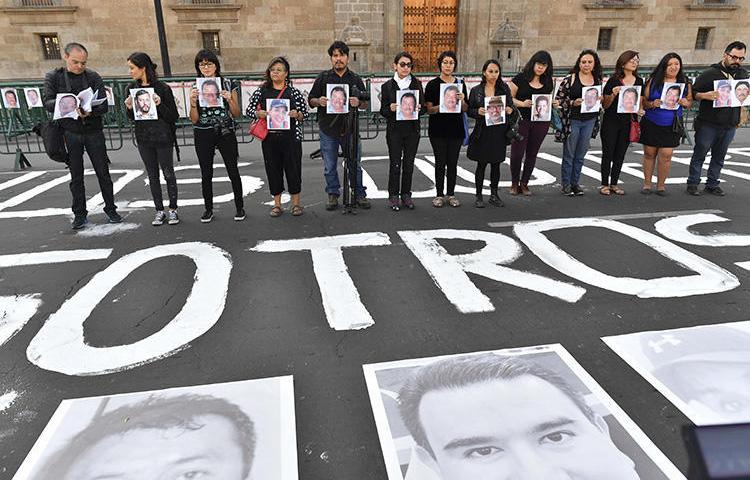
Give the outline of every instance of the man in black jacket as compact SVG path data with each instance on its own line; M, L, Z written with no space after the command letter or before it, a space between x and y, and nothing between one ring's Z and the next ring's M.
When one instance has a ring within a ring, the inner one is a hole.
M123 220L118 213L114 202L113 185L109 172L102 118L109 108L106 101L96 106L92 106L90 113L79 109L79 119L66 118L58 120L63 128L66 146L69 156L69 167L71 176L70 187L73 199L72 206L74 217L72 229L82 229L87 222L87 214L84 177L83 152L87 152L96 174L105 205L104 210L108 217L110 223L119 223ZM98 98L106 98L104 83L99 74L86 68L88 53L85 47L78 43L70 43L64 47L65 66L46 73L44 88L44 106L50 112L54 112L57 93L72 93L76 95L90 87L96 93Z
M734 137L736 128L740 121L740 111L742 107L726 108L714 108L713 103L720 95L713 87L715 80L748 79L748 72L740 66L745 59L746 45L739 41L734 41L727 46L724 52L722 61L713 65L697 78L693 87L695 98L700 101L699 112L695 122L695 142L687 184L687 193L695 196L702 195L698 189L701 179L701 170L707 153L711 149L711 157L704 192L719 196L726 195L719 185L719 177L727 151Z

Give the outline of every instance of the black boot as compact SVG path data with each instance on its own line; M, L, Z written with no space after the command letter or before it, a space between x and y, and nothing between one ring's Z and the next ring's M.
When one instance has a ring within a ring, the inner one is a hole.
M502 201L499 197L498 195L498 191L495 187L495 189L491 189L491 194L489 200L488 200L490 204L495 206L497 207L501 207L504 205Z
M484 208L485 206L483 199L483 197L481 194L477 194L476 197L474 204L475 207L478 208Z

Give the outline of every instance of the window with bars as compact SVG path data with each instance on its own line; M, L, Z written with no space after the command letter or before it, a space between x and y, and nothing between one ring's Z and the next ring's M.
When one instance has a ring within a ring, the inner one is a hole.
M707 50L709 47L710 39L711 35L712 27L702 27L698 29L695 44L695 50Z
M220 40L219 31L201 31L203 48L209 50L213 51L217 55L221 55Z
M41 45L43 58L46 60L59 60L61 57L61 53L59 39L57 33L52 33L50 34L39 34L40 43Z
M613 44L614 28L604 27L599 29L597 44L597 50L602 51L607 51L612 50Z

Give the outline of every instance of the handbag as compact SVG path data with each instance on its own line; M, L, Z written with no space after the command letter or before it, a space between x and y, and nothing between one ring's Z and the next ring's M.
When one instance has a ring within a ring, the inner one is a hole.
M640 124L635 114L631 114L630 128L629 133L629 142L635 143L639 142L640 138L641 132Z
M681 117L678 115L675 109L673 119L672 128L672 132L678 135L681 141L685 136L685 128Z
M261 119L259 118L251 124L248 130L249 134L261 141L265 140L268 133L268 127L266 118ZM286 85L276 98L281 98L286 88ZM256 111L263 110L259 102L256 107Z
M64 130L58 121L53 120L40 123L34 126L33 131L42 138L45 151L50 159L56 162L64 163L68 164L69 158L64 137Z

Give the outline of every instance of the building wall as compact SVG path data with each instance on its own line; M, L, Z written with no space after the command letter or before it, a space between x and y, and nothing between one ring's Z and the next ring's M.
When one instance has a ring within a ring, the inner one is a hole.
M688 65L704 65L720 59L723 47L734 39L749 41L746 25L750 0L738 0L732 9L689 8L690 0L643 0L637 8L586 8L585 4L596 4L596 0L461 0L459 8L458 49L462 71L476 71L487 58L496 56L497 46L490 42L498 27L507 20L518 33L518 62L522 64L536 49L549 49L557 66L571 65L581 48L595 48L599 27L615 27L612 51L600 52L604 64L611 66L622 49L640 50L643 65L654 65L666 51L677 51ZM219 30L221 42L223 70L227 72L262 72L271 56L282 55L288 56L294 72L314 72L330 66L326 49L356 17L366 33L367 41L352 48L358 52L358 71L389 71L392 57L402 46L402 0L229 0L219 9L204 6L195 10L181 8L179 0L162 0L173 75L194 75L193 56L201 46L200 30ZM37 79L62 62L42 59L38 33L58 33L61 45L71 41L80 41L90 49L90 67L107 76L126 76L125 58L133 51L146 51L161 65L152 0L120 0L116 2L87 0L58 0L62 8L32 9L0 8L0 47L5 54L0 60L0 79ZM693 50L698 27L714 27L708 50ZM13 0L0 0L0 6L13 4Z

